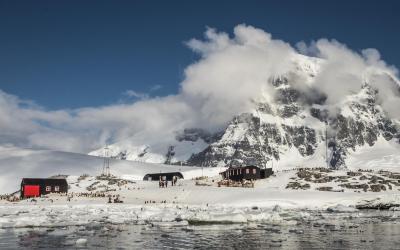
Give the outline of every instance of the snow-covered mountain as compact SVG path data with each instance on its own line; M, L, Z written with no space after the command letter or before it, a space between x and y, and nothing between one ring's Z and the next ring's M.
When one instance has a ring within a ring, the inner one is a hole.
M269 92L265 94L265 98L256 98L252 100L253 108L235 116L218 132L209 132L205 129L187 128L182 131L173 131L169 137L148 141L145 135L139 134L108 146L110 155L114 158L157 163L166 163L205 166L219 166L237 164L253 164L273 166L274 168L311 167L319 167L328 165L337 168L363 162L353 158L361 152L374 152L374 147L379 147L383 155L375 155L376 159L385 156L384 152L400 152L400 123L398 117L389 116L382 104L382 98L377 87L382 78L392 83L398 99L400 95L399 81L389 73L375 68L363 81L359 89L342 98L340 102L330 103L329 96L318 88L320 71L325 62L321 59L296 54L292 59L293 66L289 72L269 79L265 83ZM89 155L104 156L104 150L100 148Z

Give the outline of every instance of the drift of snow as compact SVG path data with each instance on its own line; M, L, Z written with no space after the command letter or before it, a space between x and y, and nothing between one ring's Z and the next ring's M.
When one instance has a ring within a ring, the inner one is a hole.
M45 178L56 175L72 175L79 176L83 174L88 174L94 176L101 174L104 158L92 156L81 154L44 150L35 150L15 148L2 148L0 151L0 165L2 172L0 175L0 190L4 193L10 193L19 190L20 183L22 178ZM207 175L215 176L223 169L217 168L206 168L204 169L193 167L173 165L157 164L111 159L110 162L111 174L131 180L142 180L145 175L150 173L171 172L182 172L185 179L190 179L198 176Z
M370 169L379 170L400 171L400 144L394 140L390 141L386 141L383 137L379 137L376 143L372 147L367 145L362 147L358 147L355 152L350 155L347 160L347 164L350 168L355 169Z
M108 146L109 155L117 158L121 152L125 153L125 159L128 160L155 163L164 163L167 159L166 155L168 147L173 147L174 153L171 162L185 161L193 154L203 151L208 145L200 138L195 141L179 141L174 137L166 136L154 138L154 140L150 139L143 134L139 134L132 137ZM105 154L104 149L99 149L89 153L89 155L102 157Z
M346 192L342 193L332 192L285 190L282 185L286 179L290 178L292 173L282 173L278 177L263 181L254 189L206 187L195 186L192 180L181 181L178 186L162 189L158 188L158 183L140 181L130 186L140 188L118 191L125 203L121 204L107 204L107 198L93 198L75 197L68 203L65 196L49 195L53 202L46 198L38 198L36 202L25 200L18 203L0 203L0 228L43 227L93 225L104 223L120 224L129 223L143 224L150 223L156 226L186 225L190 223L247 223L254 222L281 225L290 225L303 218L309 218L311 210L326 211L333 213L349 213L353 216L358 216L362 213L353 207L360 203L367 204L385 203L400 204L400 196L395 192L388 192L384 194ZM150 199L157 203L146 204L143 202ZM162 199L169 202L161 203ZM393 214L393 216L399 216L400 214Z

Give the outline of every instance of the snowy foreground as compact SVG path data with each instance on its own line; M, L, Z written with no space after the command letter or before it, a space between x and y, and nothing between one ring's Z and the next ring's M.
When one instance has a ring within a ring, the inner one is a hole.
M74 198L67 202L67 196L53 195L46 198L39 198L35 201L28 200L12 203L0 200L0 228L41 227L61 227L73 225L83 225L101 223L123 224L128 223L158 225L162 226L210 223L247 223L252 222L278 224L293 224L300 218L307 218L311 212L320 211L346 213L351 213L355 216L362 216L363 210L356 209L356 205L364 205L391 204L394 216L400 216L396 206L400 204L400 193L397 189L379 193L367 192L356 192L352 190L345 190L341 192L330 192L318 191L312 188L308 190L294 190L286 189L286 185L296 172L289 171L268 179L257 181L255 188L218 187L214 178L200 181L190 180L181 180L176 187L159 188L157 182L138 181L112 185L108 186L107 194L118 195L124 203L107 203L108 197L83 197L78 193L86 192L89 186L98 192L105 188L105 181L96 181L95 177L80 178L73 176L68 178L71 188L70 194L74 193Z
M4 148L0 150L0 165L2 172L0 179L1 194L12 193L18 189L22 177L47 177L59 174L68 175L67 181L70 187L68 195L74 195L69 201L67 196L54 194L47 197L15 202L0 200L0 228L33 227L46 227L103 223L111 223L115 224L126 223L172 225L180 225L202 223L243 223L254 222L278 224L296 223L291 217L301 218L309 216L311 211L349 213L353 216L360 216L363 211L356 208L390 208L393 212L393 216L397 216L400 203L400 175L392 172L367 171L347 170L336 171L314 170L299 172L295 170L277 171L275 175L263 180L255 181L255 188L229 187L218 187L217 183L220 179L219 173L224 168L200 168L115 160L111 160L111 172L117 177L112 180L103 180L95 177L101 170L103 159L99 157L55 151ZM147 173L156 173L162 171L181 171L185 180L179 180L176 186L165 188L159 188L158 182L143 181L143 176ZM108 195L118 196L123 203L108 203ZM390 166L383 165L388 169L395 172L397 164L394 160ZM201 175L208 178L198 180Z

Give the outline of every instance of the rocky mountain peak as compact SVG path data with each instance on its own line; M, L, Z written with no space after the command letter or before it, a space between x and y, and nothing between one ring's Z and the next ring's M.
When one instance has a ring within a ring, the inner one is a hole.
M378 96L379 91L366 81L360 89L347 96L339 104L331 104L327 102L327 95L313 85L314 80L318 76L323 60L299 55L294 58L294 71L270 78L267 83L271 86L268 100L252 100L253 108L235 116L217 133L198 128L187 128L181 131L176 131L172 141L164 141L155 145L147 145L143 147L132 142L132 146L121 147L116 143L114 157L123 155L126 159L175 164L184 164L198 166L223 166L235 164L255 164L261 166L272 165L283 168L304 166L319 167L328 165L333 168L346 167L347 158L363 147L373 147L380 138L399 143L400 135L399 121L388 116L382 107ZM158 157L146 157L150 155Z

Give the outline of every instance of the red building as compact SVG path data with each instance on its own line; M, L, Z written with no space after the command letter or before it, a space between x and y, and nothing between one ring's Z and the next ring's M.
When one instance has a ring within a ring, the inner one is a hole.
M66 179L62 178L61 179L51 178L23 178L21 184L21 198L26 198L37 197L51 193L67 193L68 191L68 185Z

